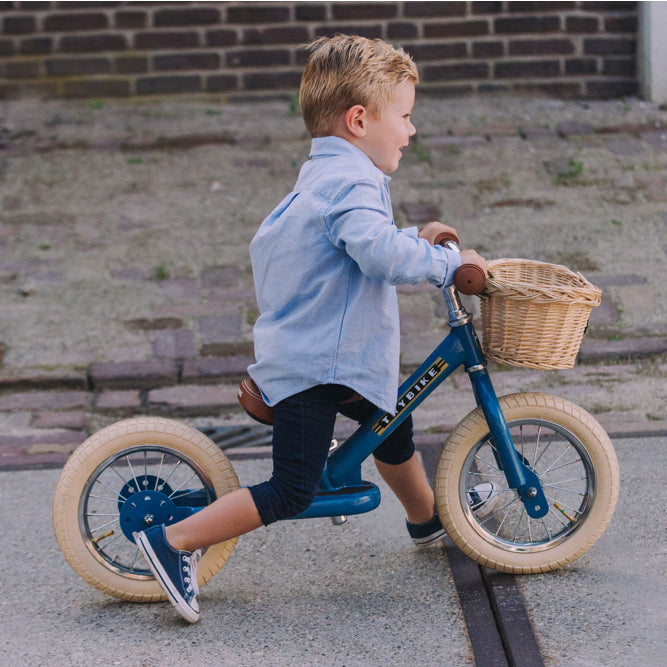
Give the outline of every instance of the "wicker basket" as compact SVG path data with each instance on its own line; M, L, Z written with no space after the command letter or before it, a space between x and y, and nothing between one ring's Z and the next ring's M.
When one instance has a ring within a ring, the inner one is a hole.
M592 308L600 304L601 290L585 279L581 274L572 272L564 266L523 259L500 259L487 263L491 276L481 296L483 330L483 350L488 357L502 363L540 369L556 369L571 368L574 364Z

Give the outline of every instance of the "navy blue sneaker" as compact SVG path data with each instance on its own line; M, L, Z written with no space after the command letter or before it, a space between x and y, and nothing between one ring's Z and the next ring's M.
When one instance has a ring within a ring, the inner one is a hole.
M468 501L470 508L476 515L478 519L487 517L494 509L499 494L494 484L485 482L477 485L468 492ZM427 522L419 524L410 523L406 519L406 525L410 536L415 544L420 547L432 545L444 537L446 532L443 527L436 511L433 518Z
M427 522L418 524L412 523L406 520L406 524L408 532L416 546L423 547L428 546L433 544L444 537L445 531L436 512L432 519Z
M489 482L483 482L472 488L468 493L468 499L470 508L475 514L478 519L483 519L490 515L494 510L499 500L500 493L494 484Z
M180 551L173 549L166 540L164 524L151 527L145 531L133 533L135 541L143 556L158 582L166 593L171 603L182 617L190 623L194 623L199 620L200 612L196 597L199 592L197 582L197 561L201 554L199 550L194 552Z

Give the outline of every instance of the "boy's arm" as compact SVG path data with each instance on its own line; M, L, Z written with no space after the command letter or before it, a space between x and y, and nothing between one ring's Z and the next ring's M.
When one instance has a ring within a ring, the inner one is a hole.
M419 238L416 226L399 231L383 206L379 184L371 182L361 182L353 184L341 197L336 200L325 214L324 223L331 241L338 247L345 250L355 261L363 273L369 277L383 279L391 284L414 283L429 281L437 285L452 283L454 271L461 265L460 253L438 246L431 246L427 240Z

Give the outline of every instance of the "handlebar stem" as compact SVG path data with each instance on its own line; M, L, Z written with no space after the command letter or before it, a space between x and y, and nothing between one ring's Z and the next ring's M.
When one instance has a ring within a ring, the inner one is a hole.
M454 285L451 285L443 289L443 293L448 307L449 315L449 319L448 324L450 328L459 327L472 321L472 315L466 310L461 301L460 295Z

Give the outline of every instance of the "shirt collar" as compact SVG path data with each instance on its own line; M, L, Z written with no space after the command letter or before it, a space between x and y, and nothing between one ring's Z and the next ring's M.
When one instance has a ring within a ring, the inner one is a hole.
M314 158L332 156L346 156L366 162L381 178L386 183L390 182L391 178L375 166L368 156L361 150L345 139L335 136L313 138L311 144L310 159Z

